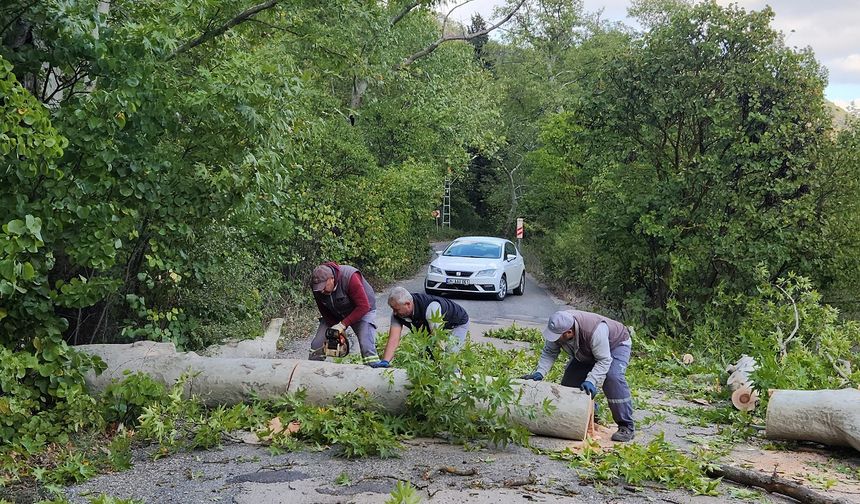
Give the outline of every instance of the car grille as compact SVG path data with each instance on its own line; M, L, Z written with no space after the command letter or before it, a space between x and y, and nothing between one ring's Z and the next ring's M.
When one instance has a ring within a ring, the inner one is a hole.
M470 284L469 285L455 284L441 283L440 287L445 289L452 290L464 291L473 292L479 292L478 286Z
M445 270L446 275L453 277L458 277L465 278L469 277L474 273L470 271L468 271Z

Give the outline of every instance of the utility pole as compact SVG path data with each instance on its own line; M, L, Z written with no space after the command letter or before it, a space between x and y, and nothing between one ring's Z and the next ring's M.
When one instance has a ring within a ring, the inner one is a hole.
M449 228L451 227L451 174L450 168L444 182L444 192L442 210L442 229L446 226Z

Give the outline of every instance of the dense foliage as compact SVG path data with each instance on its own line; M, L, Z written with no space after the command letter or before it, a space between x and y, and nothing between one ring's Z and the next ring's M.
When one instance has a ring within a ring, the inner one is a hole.
M231 2L208 2L196 10L169 2L75 2L13 2L0 12L5 90L15 88L14 101L4 101L4 179L0 207L17 235L39 232L35 263L25 267L23 281L31 281L38 272L49 275L42 288L65 296L44 307L71 322L65 337L72 342L151 338L196 348L218 339L218 333L253 334L262 316L278 312L280 299L308 266L322 258L354 262L379 279L407 271L424 252L429 213L440 194L440 179L449 167L463 167L467 150L491 147L495 109L485 89L488 76L473 62L470 46L448 44L403 70L396 70L398 61L432 41L438 28L425 7L418 7L394 25L390 21L400 6L375 4L324 7L302 3L278 5L219 37L213 35L192 48L189 44L242 11ZM19 275L10 275L2 307L8 311L18 307L7 300ZM11 311L4 322L9 333L26 319ZM360 96L353 86L354 79L365 79ZM6 256L13 262L19 251L9 250ZM16 224L30 214L26 229Z
M470 44L448 43L403 67L402 61L437 39L440 28L427 3L369 2L323 5L316 2L272 2L251 13L252 2L207 1L189 5L172 1L6 1L0 9L0 177L0 325L1 443L29 453L80 424L42 420L41 410L88 407L80 374L96 365L68 350L67 344L145 340L174 341L180 348L200 348L227 338L257 335L265 319L281 312L286 298L300 299L308 295L303 281L310 267L322 260L349 262L361 268L373 279L391 279L425 258L431 211L437 204L446 172L466 166L467 152L494 148L493 124L498 112L488 88L489 76L474 60Z
M839 238L836 231L844 226L844 216L832 204L852 196L834 175L857 167L831 165L826 153L836 147L821 93L825 83L822 70L810 52L789 49L769 24L773 14L768 10L753 12L707 3L681 9L640 37L630 39L624 51L607 60L597 71L580 73L587 91L571 110L548 119L541 133L542 148L535 152L529 201L538 225L552 229L548 268L591 286L616 303L625 302L649 321L675 331L689 328L689 322L697 320L718 291L749 292L757 284L756 269L763 265L776 278L792 270L824 282L837 274L830 269L836 256L844 257L851 242Z
M833 302L852 311L858 261L856 225L857 177L860 166L855 130L834 131L823 97L826 75L810 50L787 47L781 34L771 27L772 10L752 11L705 2L641 0L630 10L645 28L638 32L602 21L586 12L578 1L535 0L520 10L502 43L487 43L480 52L502 89L505 142L490 159L479 157L472 164L478 190L468 198L497 233L512 234L512 216L525 216L527 240L533 243L549 281L588 290L619 311L652 330L684 335L700 322L718 293L753 294L759 283L758 268L765 267L772 282L790 272L808 277ZM714 314L741 323L737 311Z

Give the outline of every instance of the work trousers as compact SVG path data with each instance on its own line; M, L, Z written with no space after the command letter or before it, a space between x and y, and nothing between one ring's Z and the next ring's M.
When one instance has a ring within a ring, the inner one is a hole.
M376 337L377 327L375 322L376 316L376 310L371 310L361 319L350 326L357 337L361 353L363 364L369 364L379 361L376 346ZM325 360L325 348L326 340L325 335L330 326L321 320L319 326L315 335L311 342L311 348L309 356L309 360Z
M620 345L610 351L612 358L612 363L603 384L603 391L607 398L608 404L614 420L619 427L624 426L634 429L632 398L625 374L629 363L631 347L627 345ZM563 386L579 388L595 364L595 361L581 361L571 358L561 382Z

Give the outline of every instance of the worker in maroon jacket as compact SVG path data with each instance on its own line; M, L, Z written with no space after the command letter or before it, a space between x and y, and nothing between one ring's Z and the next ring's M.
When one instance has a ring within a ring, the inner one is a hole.
M327 262L314 269L311 279L313 295L321 315L319 327L311 343L310 360L325 360L326 329L332 328L342 332L350 326L357 336L364 364L372 364L379 361L376 346L376 297L373 289L357 268L332 262Z

